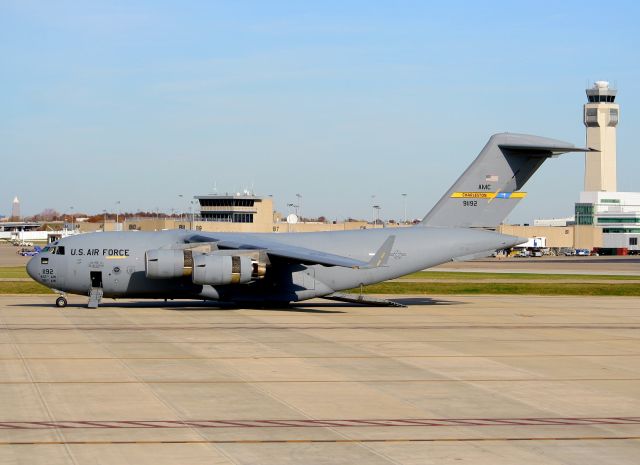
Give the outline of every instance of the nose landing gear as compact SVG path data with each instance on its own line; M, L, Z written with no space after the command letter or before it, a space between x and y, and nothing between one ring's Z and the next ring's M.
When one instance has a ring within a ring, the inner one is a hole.
M67 306L67 299L63 296L61 296L57 298L55 302L56 307L61 308L63 308Z

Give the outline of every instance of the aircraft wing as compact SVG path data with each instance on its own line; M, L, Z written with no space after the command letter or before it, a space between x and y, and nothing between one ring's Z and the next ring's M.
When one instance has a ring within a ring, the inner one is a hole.
M270 257L276 257L286 259L305 264L318 264L328 266L337 266L351 268L366 268L369 264L366 262L353 259L348 257L322 252L316 250L295 246L284 245L276 248L271 247L265 250Z
M218 249L247 250L263 250L272 258L289 260L295 262L305 264L318 264L328 266L336 266L350 268L372 268L384 265L396 236L390 236L383 244L371 261L367 262L343 256L298 246L289 245L263 239L253 238L249 241L236 241L223 239L219 240L202 235L195 235L188 239L188 243L214 243Z

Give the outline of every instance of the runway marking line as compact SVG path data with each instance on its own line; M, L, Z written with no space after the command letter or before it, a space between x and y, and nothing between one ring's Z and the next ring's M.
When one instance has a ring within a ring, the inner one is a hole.
M138 361L181 360L272 360L295 359L387 359L390 357L401 359L426 358L554 358L559 357L574 358L597 357L640 357L640 353L598 354L558 354L542 353L540 354L491 354L469 355L405 355L401 354L383 355L341 355L327 356L323 355L311 356L253 356L249 355L243 356L177 356L155 357L75 357L0 357L0 361L38 360L64 360L65 362L107 360L129 360Z
M411 438L389 439L303 439L259 440L137 440L107 441L93 440L81 441L77 440L71 441L0 441L0 446L41 445L136 445L185 444L285 444L336 443L385 443L440 442L472 442L537 441L594 441L617 440L640 440L640 436L583 436L579 437L511 437L489 438Z
M40 429L81 429L85 428L94 429L186 428L190 427L205 428L295 428L328 427L435 427L447 426L451 427L478 426L582 426L615 425L640 425L640 417L591 417L587 418L567 417L565 418L448 418L406 419L271 419L249 420L211 420L201 419L179 420L106 420L26 421L0 421L0 429L27 429L31 430Z
M433 383L488 382L492 383L499 382L579 382L586 381L599 382L640 381L640 378L483 378L458 378L452 379L444 378L436 379L355 379L349 380L339 379L311 380L307 379L291 380L280 380L276 379L268 380L223 380L152 380L154 379L113 381L101 380L74 380L10 381L0 381L0 385L66 385L95 384L108 385L147 384L151 385L174 384L262 384L320 384L324 383L339 384L368 383Z
M68 326L17 326L7 325L3 326L3 330L8 331L138 331L175 331L198 330L297 330L303 331L308 330L415 330L482 329L546 329L593 329L597 330L608 329L614 329L635 330L640 329L640 325L610 324L577 324L571 325L565 324L557 325L551 324L525 325L520 324L488 325L421 325L409 326L405 325L383 326L372 325L368 326L329 325L315 326L303 326L247 325L236 325L232 326L220 325L186 326Z

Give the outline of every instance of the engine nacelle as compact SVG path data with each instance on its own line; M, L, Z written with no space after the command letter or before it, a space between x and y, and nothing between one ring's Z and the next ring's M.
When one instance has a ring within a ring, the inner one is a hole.
M214 285L241 284L250 282L253 278L254 269L253 260L247 256L241 256L214 254L204 254L194 256L194 262L192 279L194 284L205 285Z
M193 268L193 255L191 250L165 249L153 249L147 251L145 255L145 263L146 277L152 279L164 279L177 278L191 275Z

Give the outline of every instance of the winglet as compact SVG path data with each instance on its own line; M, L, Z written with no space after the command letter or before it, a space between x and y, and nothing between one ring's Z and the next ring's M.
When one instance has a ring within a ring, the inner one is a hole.
M386 265L387 262L396 237L395 235L390 235L385 241L372 258L368 264L365 268L375 268Z

